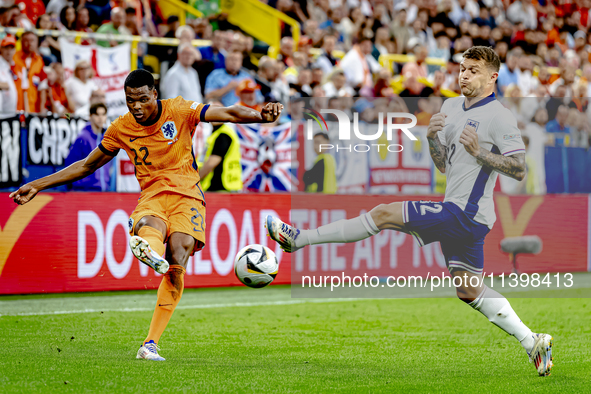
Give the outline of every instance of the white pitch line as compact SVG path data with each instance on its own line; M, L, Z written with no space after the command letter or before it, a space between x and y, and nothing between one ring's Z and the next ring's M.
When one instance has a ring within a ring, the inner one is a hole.
M322 303L343 302L347 302L365 300L371 300L367 299L350 298L344 299L336 298L334 299L328 298L326 299L289 300L282 301L260 302L241 302L235 303L213 304L189 305L183 305L176 307L177 310L204 309L216 308L237 307L268 306L310 303ZM105 312L147 312L152 311L155 309L153 308L131 308L109 309L93 309L71 310L40 312L32 312L0 314L0 317L5 316L38 316L51 315L74 314L94 313Z

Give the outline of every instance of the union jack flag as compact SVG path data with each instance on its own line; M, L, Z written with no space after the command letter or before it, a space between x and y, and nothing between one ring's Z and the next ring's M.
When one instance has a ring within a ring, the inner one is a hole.
M292 185L298 184L292 170L291 159L292 142L291 123L289 122L278 126L268 127L257 124L238 124L236 130L240 140L242 161L242 175L245 191L256 192L290 192Z

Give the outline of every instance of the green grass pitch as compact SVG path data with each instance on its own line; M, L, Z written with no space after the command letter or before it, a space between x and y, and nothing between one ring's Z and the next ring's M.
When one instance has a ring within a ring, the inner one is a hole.
M550 333L554 336L554 366L551 377L539 377L516 340L489 323L486 318L456 299L307 300L290 298L290 287L242 288L209 290L187 290L160 343L165 362L151 362L135 359L136 352L148 329L155 300L155 291L81 294L73 295L0 297L0 342L3 348L0 363L0 393L100 393L218 392L277 393L355 392L484 393L534 392L591 393L591 298L511 298L514 309L532 329ZM559 295L575 297L580 293L564 291Z

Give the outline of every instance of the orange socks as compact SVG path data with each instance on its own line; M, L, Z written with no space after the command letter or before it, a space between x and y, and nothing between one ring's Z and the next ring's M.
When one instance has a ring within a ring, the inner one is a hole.
M158 230L152 227L144 226L140 228L137 234L148 242L152 250L162 256L164 255L165 249L163 241L164 241L162 233Z
M164 331L173 313L181 298L184 287L184 277L186 270L182 266L176 265L171 265L168 271L163 277L157 293L157 302L150 326L148 335L144 342L145 343L152 340L157 344Z

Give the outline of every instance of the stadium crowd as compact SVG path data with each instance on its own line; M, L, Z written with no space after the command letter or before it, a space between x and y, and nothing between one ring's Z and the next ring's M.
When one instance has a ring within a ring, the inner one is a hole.
M293 97L342 98L340 107L353 108L357 95L365 98L362 106L367 121L375 121L380 98L419 97L406 102L407 107L426 123L442 104L437 98L460 94L457 79L462 53L473 45L493 46L502 61L496 93L515 114L532 150L539 169L544 167L544 145L590 147L591 132L588 99L591 95L591 39L589 35L591 0L262 0L267 4L297 21L303 33L295 44L288 24L284 26L278 56L268 56L269 46L252 38L228 22L227 15L221 12L220 0L189 0L189 5L204 13L202 18L187 17L187 24L181 27L178 16L164 17L157 1L59 0L6 0L0 10L1 26L179 38L180 46L170 47L141 44L139 48L139 67L150 69L147 59L151 56L158 59L161 98L181 96L194 101L219 101L224 105L239 104L257 109L266 102L277 101L287 104ZM104 100L104 95L92 81L92 69L87 62L79 62L73 75L66 80L61 62L59 40L27 32L21 36L21 49L15 52L15 38L7 35L0 43L0 84L3 112L70 113L87 116L90 106ZM196 48L190 43L194 38L210 40L212 45ZM387 60L390 54L412 55L403 62ZM116 46L118 41L97 41L98 46ZM82 45L94 44L94 39L84 39Z

